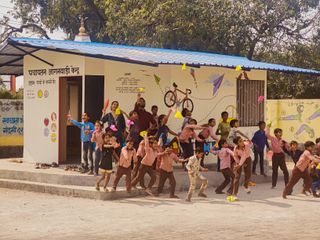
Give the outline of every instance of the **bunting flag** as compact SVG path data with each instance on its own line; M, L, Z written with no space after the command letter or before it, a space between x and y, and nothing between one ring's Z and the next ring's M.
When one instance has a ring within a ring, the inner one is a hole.
M174 116L174 117L178 119L182 119L183 118L182 114L178 109L176 113Z
M320 163L319 163L316 168L316 169L320 170Z
M139 94L140 93L144 93L145 92L145 88L141 87L139 88L138 89Z
M110 128L113 132L117 132L118 130L115 125L111 125Z
M239 65L237 66L236 66L235 70L237 71L241 71L242 69L243 68Z
M263 96L259 96L258 98L258 102L261 103L265 100L265 97Z
M117 115L120 115L121 114L121 110L119 106L115 111L116 116Z
M141 131L139 135L144 138L147 134L149 132L145 131Z
M194 80L194 85L195 83L196 89L198 87L197 80L195 76L195 71L192 67L190 70L190 73Z
M154 73L154 78L157 85L159 85L161 79L160 78L160 77L155 74Z
M132 120L128 119L127 122L128 127L129 126L134 125L134 122Z
M185 62L182 66L182 70L186 70L187 68L186 64Z
M216 94L219 89L224 78L224 74L222 75L213 81L213 96Z
M108 107L109 103L109 99L107 99L104 104L103 111L105 113Z

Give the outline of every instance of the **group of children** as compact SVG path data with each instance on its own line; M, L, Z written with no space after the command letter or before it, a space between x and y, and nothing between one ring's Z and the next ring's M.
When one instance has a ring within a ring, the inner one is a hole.
M201 172L209 171L204 166L205 151L204 146L210 138L219 143L209 151L218 156L217 169L224 177L224 181L214 190L218 194L225 194L224 189L229 185L227 192L228 200L233 201L238 200L238 194L242 170L244 174L244 189L246 193L251 193L250 186L251 174L256 175L256 165L260 163L260 174L266 177L264 169L264 157L265 147L272 150L272 188L276 187L279 167L283 171L285 184L285 188L283 192L283 199L291 194L293 188L300 178L304 179L302 192L308 196L311 192L314 197L319 197L318 190L320 186L319 176L320 150L320 138L314 143L309 141L304 144L305 151L298 150L298 143L293 141L289 144L282 139L282 129L274 129L274 137L270 134L269 129L263 121L258 123L259 128L251 140L238 129L240 123L235 118L228 123L228 112L222 112L221 116L222 120L218 126L216 132L212 131L216 123L214 118L209 119L207 124L197 126L197 121L192 117L192 113L184 108L182 112L184 119L180 133L173 132L167 125L169 117L174 110L170 109L167 115L158 115L158 106L152 106L152 114L145 110L145 101L139 94L133 111L128 114L121 110L117 101L111 102L111 112L107 113L103 112L102 118L93 124L89 122L87 114L82 114L82 122L78 122L69 117L71 123L81 128L81 139L83 143L83 161L82 165L83 173L95 174L98 178L95 187L99 192L101 181L105 191L116 191L120 179L125 175L126 190L130 193L132 188L136 188L138 183L148 194L157 196L163 192L165 181L169 179L171 198L178 198L175 194L176 182L173 171L173 162L180 163L188 173L190 185L186 200L190 202L198 180L201 184L198 197L207 197L204 192L208 184L208 180ZM285 160L285 153L292 157L295 164L290 180ZM111 189L107 188L113 173L113 163L117 163L116 170ZM159 177L157 192L153 193L152 188L156 181L157 176ZM147 173L151 178L146 187L144 177ZM180 150L178 154L173 147L175 143ZM251 158L251 148L254 153L254 162ZM103 130L103 123L107 123L107 128ZM95 160L93 165L93 152L95 152ZM169 134L173 136L173 140L169 140ZM271 143L269 147L268 139Z

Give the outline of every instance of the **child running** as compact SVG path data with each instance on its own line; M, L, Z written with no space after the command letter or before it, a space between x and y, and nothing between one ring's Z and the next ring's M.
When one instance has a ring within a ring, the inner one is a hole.
M156 176L155 171L153 168L153 164L157 157L158 153L158 145L154 138L149 139L147 135L145 135L144 140L144 147L145 155L141 161L141 165L138 172L138 175L132 180L131 185L134 188L136 188L136 184L142 179L144 179L145 174L148 173L151 178L149 183L148 186L145 191L150 195L153 195L151 189L154 184L156 180Z
M234 169L235 175L233 183L233 190L232 195L234 200L238 200L237 194L238 194L239 185L242 169L243 167L245 176L244 183L244 187L245 191L249 194L251 191L249 187L249 183L251 176L251 163L252 161L250 155L250 149L252 145L251 141L250 141L246 143L244 141L241 137L236 137L234 140L234 144L236 145L234 149L234 159L236 163L236 165Z
M239 121L236 119L234 119L230 121L230 128L231 128L228 136L227 141L229 145L229 147L233 148L235 147L234 140L235 139L240 136L245 138L246 139L250 139L247 136L238 129L239 125Z
M169 133L174 136L178 136L177 133L173 132L167 125L168 120L173 110L171 109L170 109L167 115L161 114L158 118L158 130L155 136L156 140L161 140L161 144L166 145L168 142L168 135Z
M133 139L128 138L127 141L126 146L122 148L121 152L118 166L115 179L114 179L112 191L116 191L117 186L119 182L119 181L123 175L126 175L126 189L129 194L131 191L131 161L137 162L136 150L134 148L134 143Z
M206 172L209 170L206 168L201 167L200 162L204 154L203 150L199 148L196 148L195 153L195 155L189 158L188 165L187 163L186 168L188 171L190 185L188 193L186 200L187 202L191 202L191 199L195 189L197 181L201 182L201 185L200 190L198 194L199 197L203 197L206 198L207 196L204 192L207 187L208 183L208 182L207 178L203 176L200 172L201 171Z
M180 160L173 152L171 145L168 144L163 146L164 151L159 153L158 154L158 161L160 161L160 178L159 182L157 195L159 195L163 190L164 185L167 179L169 179L170 187L170 198L179 198L179 197L175 195L176 180L175 179L173 172L173 161L177 162L175 163L181 162L179 163L186 161L184 160Z
M108 133L107 132L104 136L104 143L102 147L102 158L99 167L99 174L101 175L98 179L96 183L96 191L100 191L100 184L104 179L104 189L107 193L109 191L107 187L108 184L111 177L113 167L112 164L113 157L117 159L118 157L114 150L115 148L119 147L119 144L115 141L113 139L112 135Z
M271 147L273 151L272 162L272 190L276 187L278 175L278 170L279 166L280 168L283 172L285 185L287 185L289 180L289 175L285 160L284 148L289 149L289 147L288 143L283 140L282 137L283 132L281 128L276 128L274 131L275 136L271 136L269 128L266 129L266 134L267 138L271 141Z
M305 150L299 159L297 163L292 171L292 174L290 179L283 192L282 196L285 200L290 193L291 193L293 188L298 181L302 178L304 179L304 185L305 183L304 189L309 189L311 186L312 179L311 178L308 169L310 163L319 164L320 162L320 158L316 156L313 155L313 154L315 147L315 143L311 141L307 141L305 144ZM318 195L314 193L314 196L318 197Z
M298 142L294 141L291 141L290 144L290 150L287 150L285 147L284 150L292 159L295 165L297 164L297 163L300 158L300 157L303 153L304 152L299 149L298 148Z
M220 150L212 150L212 153L217 154L221 160L221 165L220 169L225 179L217 188L216 191L215 189L216 194L224 194L223 190L224 190L227 185L231 182L231 184L227 192L229 194L227 195L232 195L232 184L235 176L232 170L231 165L231 159L234 155L233 151L228 148L228 144L226 140L220 140L221 142L221 146L222 146Z

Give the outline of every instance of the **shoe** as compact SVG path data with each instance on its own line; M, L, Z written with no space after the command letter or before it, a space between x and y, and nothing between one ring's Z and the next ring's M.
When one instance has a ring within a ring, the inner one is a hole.
M89 171L88 174L89 175L94 175L93 171Z
M145 191L145 192L151 196L154 196L152 192L148 187Z
M112 187L110 191L111 192L116 192L116 188L114 187Z
M106 186L104 189L105 192L109 192L109 190Z
M96 184L95 189L98 191L100 191L100 187L97 185Z
M287 196L284 192L282 195L283 199L287 199Z
M244 187L245 192L248 194L252 193L251 192L251 190L248 186L248 188Z
M313 197L318 198L320 198L320 196L315 190L313 193Z
M233 201L239 201L240 199L236 196L231 197L233 198Z
M200 197L207 198L207 195L203 193L199 193L198 196Z
M170 195L170 198L178 199L180 198L176 195Z
M272 186L271 189L276 189L276 186Z
M306 191L302 191L302 195L303 194L306 196L310 196L311 195L310 192Z
M187 202L191 202L191 199L187 198L184 200Z
M225 194L225 192L221 191L215 191L216 194Z

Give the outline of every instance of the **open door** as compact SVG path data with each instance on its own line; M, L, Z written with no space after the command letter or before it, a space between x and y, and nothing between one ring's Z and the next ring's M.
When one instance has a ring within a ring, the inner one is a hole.
M59 79L60 91L60 118L59 149L59 164L72 164L70 163L79 164L81 161L81 152L80 129L67 121L67 115L70 110L72 116L76 121L81 121L82 103L82 77L63 77Z
M93 122L93 124L96 120L100 120L104 103L104 76L91 76L87 75L86 77L85 75L85 111L88 115L90 119L89 121Z

